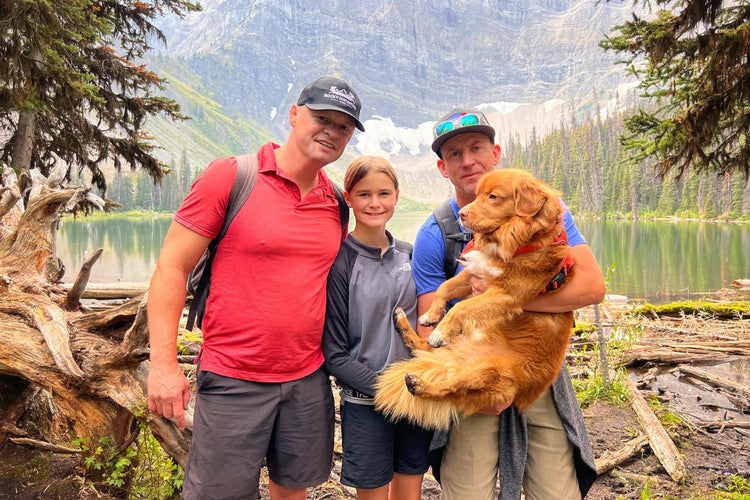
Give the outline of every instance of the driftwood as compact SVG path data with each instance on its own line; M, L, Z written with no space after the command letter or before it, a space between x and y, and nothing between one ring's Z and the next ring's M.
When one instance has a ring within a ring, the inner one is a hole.
M624 446L616 450L604 452L599 458L595 460L597 474L601 475L637 455L648 445L649 441L647 436L643 435L639 436L626 442Z
M63 263L57 258L55 241L60 213L103 206L103 202L82 188L64 189L53 186L63 178L46 178L34 173L35 185L30 189L15 189L29 198L20 198L0 221L0 370L0 393L22 395L15 401L7 401L0 409L0 438L18 440L14 436L23 436L25 445L62 450L69 447L74 438L112 436L119 447L132 439L137 426L135 414L143 411L146 405L145 384L149 369L145 285L129 293L138 296L114 309L93 313L76 306L77 297L85 297L85 268L80 275L80 284L65 288L57 284L64 271ZM154 417L148 423L153 434L161 443L166 452L185 467L193 419L189 413L187 431L179 431L172 421ZM15 191L5 190L2 198L15 197Z
M74 310L78 308L80 299L88 283L90 275L91 269L103 252L102 247L95 252L93 256L84 262L74 283L66 296L66 300L64 306L66 310Z
M672 479L676 482L680 483L686 479L687 475L687 471L684 463L680 455L673 442L637 388L635 383L630 377L626 377L625 380L627 386L631 393L633 400L633 407L637 417L647 436L651 448Z
M635 344L628 352L628 357L624 362L625 366L648 362L654 362L664 364L697 363L703 364L711 362L724 362L740 357L750 356L750 340L717 340L704 342L698 341L685 342L667 341L642 341Z
M82 291L80 298L87 299L103 300L118 299L124 299L136 297L143 295L148 289L148 283L124 282L118 283L89 283L84 291ZM61 285L64 289L72 291L73 285L67 284Z
M679 365L678 368L680 372L700 379L715 387L727 390L732 393L738 394L746 398L750 398L750 386L749 386L738 381L714 374L706 370L699 368L686 365Z
M81 453L81 449L72 448L32 439L26 438L10 438L10 441L16 444L32 448L35 448L56 453L69 454L76 454Z
M638 483L642 484L650 481L653 485L659 482L658 477L639 474L628 473L628 472L618 470L616 471L614 470L609 472L609 476L618 479L623 479L629 482L634 483Z

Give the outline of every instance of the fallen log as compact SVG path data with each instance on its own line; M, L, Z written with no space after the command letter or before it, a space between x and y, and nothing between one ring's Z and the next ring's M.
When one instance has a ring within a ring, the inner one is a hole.
M609 472L609 476L615 479L624 480L633 483L644 484L650 481L653 485L659 482L657 477L640 474L634 474L619 470L613 470Z
M88 283L85 290L81 293L80 298L87 299L105 300L118 299L124 299L136 297L145 293L148 289L148 283L132 282L121 282L117 283ZM65 290L70 291L74 285L66 283L61 285Z
M633 399L633 405L636 415L648 438L649 444L662 465L674 481L681 484L687 477L687 471L684 463L676 447L652 410L637 388L635 383L630 377L626 377L625 380L626 385L630 391Z
M737 279L732 281L731 285L734 287L744 290L746 290L750 289L750 279Z
M630 459L642 451L649 443L647 435L640 435L628 441L623 447L616 450L604 452L599 458L595 460L597 475L601 475Z
M680 372L700 379L711 385L745 397L750 399L750 386L729 378L714 374L706 370L699 368L686 365L679 365L678 368Z

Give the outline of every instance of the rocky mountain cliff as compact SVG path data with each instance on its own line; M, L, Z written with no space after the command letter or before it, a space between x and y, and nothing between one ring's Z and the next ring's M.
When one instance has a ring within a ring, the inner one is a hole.
M355 135L350 152L387 155L396 166L412 170L412 175L425 168L434 177L420 188L425 199L445 196L443 188L435 194L434 159L429 150L431 122L455 105L483 106L502 136L517 132L521 137L560 122L563 109L575 110L614 98L614 90L627 80L621 68L614 65L614 57L598 48L598 41L632 12L632 4L591 0L460 0L435 1L373 0L366 2L335 0L320 2L294 0L204 0L203 11L183 18L167 18L160 24L167 37L167 46L158 50L150 63L173 84L171 91L194 118L186 127L194 154L201 161L212 154L198 148L199 137L217 130L217 141L230 141L229 149L251 149L267 136L283 140L287 132L287 111L307 82L325 74L338 74L354 85L363 101L363 117L368 132ZM225 129L233 122L244 128L262 131L243 139ZM167 134L172 142L180 142L180 133L168 132L170 127L160 123L158 136ZM212 124L206 127L205 101L210 101ZM224 114L225 120L215 118L214 113Z

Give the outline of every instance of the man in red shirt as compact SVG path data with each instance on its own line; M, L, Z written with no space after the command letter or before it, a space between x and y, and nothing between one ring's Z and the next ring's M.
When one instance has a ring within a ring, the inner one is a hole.
M306 489L327 480L332 462L333 404L330 382L322 369L321 339L325 310L326 277L342 240L340 216L333 188L322 168L340 157L356 129L364 130L359 118L361 103L353 89L341 79L324 76L307 85L289 112L290 132L284 145L266 144L258 152L258 178L250 196L233 221L217 249L212 267L211 288L202 325L204 341L200 356L192 440L182 496L186 499L221 498L257 498L259 473L264 457L269 471L269 491L272 499L306 499ZM173 419L181 429L185 426L184 412L190 399L190 386L176 360L177 326L183 310L187 277L212 239L219 233L237 168L236 158L221 158L212 162L193 186L170 226L150 285L148 307L151 353L151 366L148 382L149 408L154 414Z

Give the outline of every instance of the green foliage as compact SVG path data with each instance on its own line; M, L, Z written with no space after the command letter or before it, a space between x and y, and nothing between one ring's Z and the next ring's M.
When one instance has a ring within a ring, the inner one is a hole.
M656 395L652 395L648 401L648 403L651 409L657 417L664 429L674 436L679 434L679 431L684 429L689 431L690 427L687 421L678 413L672 410L671 407L665 407L661 402Z
M126 484L132 474L133 464L132 460L136 455L136 451L129 447L122 452L118 451L111 437L105 436L92 443L91 438L78 438L73 440L73 444L82 451L82 461L85 475L91 486L99 487L111 493L116 494L127 488Z
M625 383L627 373L623 366L623 361L627 358L630 347L640 337L643 327L637 319L624 318L620 325L612 329L606 345L607 353L607 361L611 370L609 383L606 382L599 366L599 347L597 341L598 333L594 325L582 325L579 331L582 338L588 341L573 358L581 360L575 366L579 374L572 379L579 403L584 409L598 399L621 407L626 405L629 400L629 393Z
M119 450L110 437L104 436L93 442L91 438L76 438L72 443L82 451L82 464L88 485L116 496L136 500L169 499L181 490L184 476L182 470L163 450L151 432L142 410L134 410L137 419L138 435L135 441L123 450Z
M717 472L715 473L715 478L712 482L714 488L719 491L713 497L719 499L746 500L750 498L750 476L746 473Z
M44 1L8 0L3 2L3 14L0 19L0 128L5 132L0 144L0 164L9 164L18 172L38 168L45 176L60 159L68 165L66 176L70 181L73 166L90 171L92 184L104 192L106 185L100 164L110 160L118 172L123 163L133 168L142 167L156 180L162 176L166 167L152 154L155 146L143 127L147 116L161 115L174 119L184 119L175 101L153 94L154 89L162 91L163 81L138 61L150 49L149 42L156 39L163 40L163 33L152 23L157 16L169 13L180 15L200 7L189 0L157 0L150 2L75 0L58 2Z
M636 0L635 5L647 7L651 14L648 20L634 13L631 20L614 28L614 35L600 42L600 46L624 56L620 63L626 65L628 72L640 78L641 95L656 106L653 110L641 109L625 120L629 134L624 135L623 142L635 164L651 157L657 160L656 168L662 177L675 169L678 176L691 167L699 171L710 171L720 175L743 171L746 178L750 173L750 145L747 140L750 129L750 69L746 57L750 50L750 4L746 2L733 2L689 0Z
M573 213L580 216L613 218L658 217L674 216L691 218L750 219L750 185L739 172L729 176L719 177L691 170L679 179L673 172L661 178L654 171L652 162L646 159L636 162L628 160L628 151L624 149L619 139L626 131L622 116L615 114L601 121L596 115L587 117L577 126L564 122L541 140L535 136L525 145L515 138L503 146L502 166L527 170L563 192L563 198ZM637 113L635 108L626 113Z
M145 500L170 498L181 490L184 478L184 474L182 470L164 451L148 427L148 419L144 417L143 411L136 411L140 432L136 442L138 453L139 465L134 472L133 482L129 497L131 499L141 499Z

